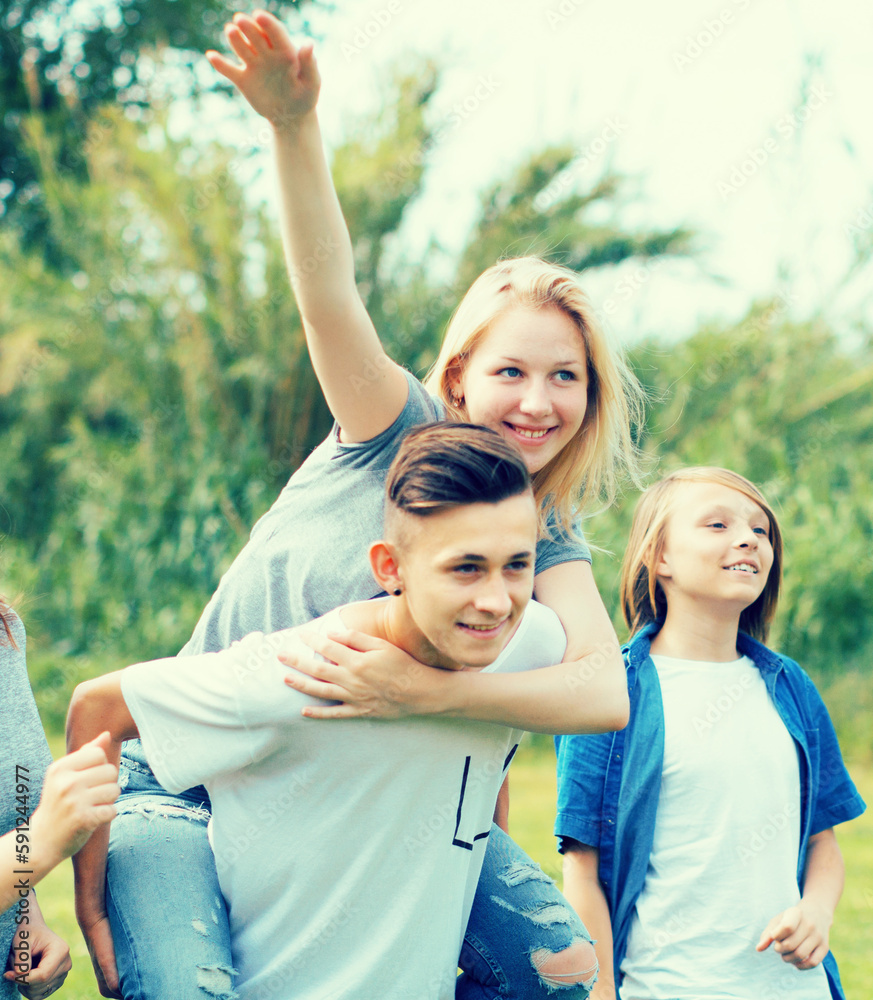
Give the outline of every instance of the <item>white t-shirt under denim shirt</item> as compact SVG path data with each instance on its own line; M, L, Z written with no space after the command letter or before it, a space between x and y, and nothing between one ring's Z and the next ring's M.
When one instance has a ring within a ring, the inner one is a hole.
M760 954L754 949L768 921L799 901L796 873L800 830L800 776L795 744L769 697L762 674L748 657L726 663L700 662L653 655L664 705L665 747L654 839L643 891L637 902L622 970L621 1000L727 1000L831 1000L823 967L802 971L783 961L773 947Z
M173 793L204 783L212 800L214 848L221 887L228 902L234 963L240 974L235 987L241 1000L346 998L350 1000L447 1000L454 997L457 959L476 887L497 793L519 737L518 731L492 724L444 718L312 721L299 715L302 706L315 701L283 685L286 669L276 658L277 649L296 642L292 630L272 635L254 634L225 651L130 666L121 685L157 779ZM519 671L561 662L567 640L555 613L531 601L513 638L489 671ZM318 623L324 629L341 623L336 611Z

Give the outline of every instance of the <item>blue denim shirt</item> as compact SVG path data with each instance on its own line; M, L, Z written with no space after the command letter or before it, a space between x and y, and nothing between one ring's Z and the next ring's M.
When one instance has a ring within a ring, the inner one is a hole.
M563 854L565 837L599 849L599 878L608 902L613 929L614 959L617 983L637 899L643 888L653 841L664 751L663 704L655 666L649 654L651 640L662 624L658 622L645 626L624 649L631 710L627 728L612 734L556 736L558 788L558 801L555 831ZM799 750L801 799L801 823L797 878L801 890L809 836L861 815L866 807L844 766L837 741L827 710L811 680L796 663L775 653L741 632L737 643L739 651L751 658L762 674L773 703ZM823 962L833 997L845 1000L834 957L830 952Z

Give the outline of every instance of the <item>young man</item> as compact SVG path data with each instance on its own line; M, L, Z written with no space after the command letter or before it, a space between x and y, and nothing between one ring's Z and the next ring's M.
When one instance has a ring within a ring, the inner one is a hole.
M108 728L116 742L139 734L158 780L171 792L205 784L213 804L212 839L222 890L228 902L239 1000L409 997L431 1000L454 997L457 959L477 880L497 794L518 742L518 732L497 725L442 718L382 721L355 719L322 726L305 720L300 711L314 699L288 690L278 654L298 641L295 628L268 635L255 633L225 651L140 664L79 686L67 721L71 747ZM436 424L411 432L388 473L385 538L369 548L373 574L389 596L342 607L309 625L325 632L346 627L392 643L427 665L448 669L524 670L561 662L566 640L556 615L531 600L537 531L536 510L524 461L497 433L468 424Z

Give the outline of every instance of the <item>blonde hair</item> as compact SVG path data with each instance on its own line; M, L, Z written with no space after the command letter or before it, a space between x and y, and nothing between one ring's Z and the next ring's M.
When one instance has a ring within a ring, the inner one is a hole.
M558 308L575 323L584 343L587 361L588 395L586 412L579 430L558 455L532 476L542 532L552 512L559 527L568 534L573 534L572 522L578 512L610 506L624 480L639 484L638 457L631 427L642 425L644 393L617 346L606 336L575 272L534 256L500 261L485 271L472 285L450 320L439 354L425 381L426 388L443 401L451 418L468 421L465 402L458 407L452 397L452 385L496 318L515 307Z
M764 641L776 609L781 581L783 550L781 531L774 511L755 485L737 473L719 467L689 467L674 472L649 487L641 496L636 507L621 573L620 598L624 618L632 634L650 622L665 618L667 607L665 595L657 580L656 568L663 554L666 534L666 523L674 508L677 489L683 483L710 482L734 489L760 506L768 517L770 540L773 551L773 562L763 593L740 615L739 628L754 638Z

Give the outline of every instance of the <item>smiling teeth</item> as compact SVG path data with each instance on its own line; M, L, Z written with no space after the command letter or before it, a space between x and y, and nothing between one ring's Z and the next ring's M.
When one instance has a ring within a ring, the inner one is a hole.
M734 571L744 572L753 574L757 574L758 570L754 567L749 564L738 564L733 566L727 567L729 570Z
M498 622L493 624L485 625L481 625L465 624L465 627L475 630L480 631L488 631L492 630L497 627Z
M528 438L540 438L544 436L549 432L550 428L539 430L530 430L514 426L513 429L519 434Z

